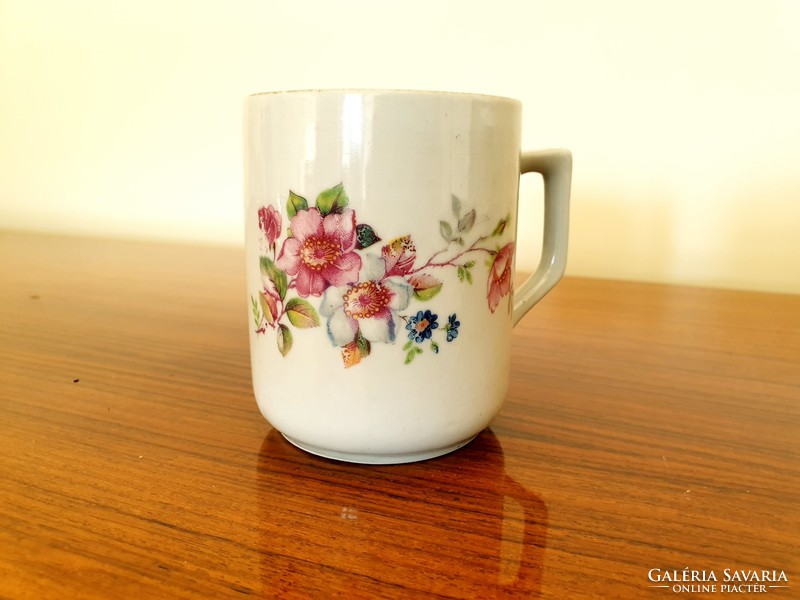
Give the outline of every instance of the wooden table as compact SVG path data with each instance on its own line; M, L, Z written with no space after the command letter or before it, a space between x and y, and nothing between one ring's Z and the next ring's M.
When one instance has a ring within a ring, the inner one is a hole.
M514 331L511 385L506 404L492 426L467 447L441 459L399 466L353 466L310 456L286 443L259 414L250 387L247 331L248 311L241 250L82 239L7 232L0 236L0 598L239 598L245 596L300 598L669 598L683 585L744 585L724 574L769 570L777 581L756 583L769 598L800 598L800 297L567 277ZM711 581L672 581L693 572Z

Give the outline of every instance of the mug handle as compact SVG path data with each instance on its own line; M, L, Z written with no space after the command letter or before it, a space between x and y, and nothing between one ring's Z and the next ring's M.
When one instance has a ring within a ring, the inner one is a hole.
M515 290L512 315L512 325L516 325L521 318L543 297L550 291L561 278L565 271L567 254L568 238L569 205L572 169L572 156L569 151L561 149L522 152L520 163L520 173L539 172L544 178L544 218L542 255L537 269Z

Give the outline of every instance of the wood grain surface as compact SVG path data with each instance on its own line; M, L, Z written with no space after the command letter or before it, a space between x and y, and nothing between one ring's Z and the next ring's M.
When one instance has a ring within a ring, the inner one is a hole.
M472 444L444 458L409 465L360 467L313 457L289 445L259 414L250 387L243 257L241 250L86 239L7 232L0 234L0 598L396 598L658 598L703 596L649 580L648 574L687 570L716 575L716 596L800 597L800 297L587 279L567 278L515 328L510 391L501 415ZM763 582L764 590L721 591L727 572L775 571L787 581Z

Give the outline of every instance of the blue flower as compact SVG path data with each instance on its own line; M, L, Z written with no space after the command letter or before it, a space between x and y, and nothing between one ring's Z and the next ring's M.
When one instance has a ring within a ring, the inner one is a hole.
M432 336L433 330L439 328L438 319L438 315L434 314L429 310L420 311L414 316L409 317L405 328L409 331L408 338L418 343L421 343Z
M447 342L451 342L457 338L459 332L458 329L460 326L460 321L457 320L457 315L454 313L448 317L448 322L445 326L445 330L447 334L446 338Z

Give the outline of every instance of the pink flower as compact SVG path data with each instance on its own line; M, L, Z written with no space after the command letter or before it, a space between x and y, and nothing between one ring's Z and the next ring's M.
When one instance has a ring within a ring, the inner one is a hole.
M266 237L269 247L273 246L280 233L281 227L281 217L277 210L271 205L258 209L258 221L259 227Z
M412 268L416 255L416 249L409 236L403 236L393 240L382 248L382 256L386 265L386 276L405 276Z
M360 256L354 251L356 242L355 223L355 213L349 209L337 214L331 213L323 217L317 208L299 211L290 222L291 237L285 240L276 262L277 266L294 278L294 285L300 297L319 296L330 286L343 286L357 281L361 262Z
M273 282L265 278L262 278L262 289L259 295L259 300L264 319L269 326L274 326L275 322L278 318L279 314L279 310L278 306L281 300Z
M514 242L511 242L506 245L495 255L493 264L490 269L487 288L487 298L490 311L494 313L499 304L501 299L510 293L512 286L512 271L514 247Z

